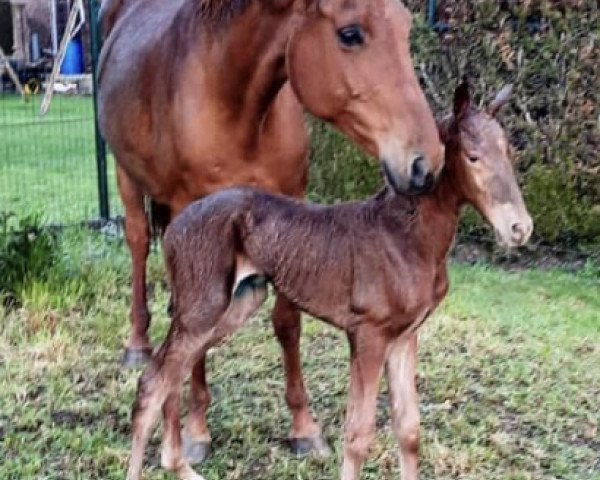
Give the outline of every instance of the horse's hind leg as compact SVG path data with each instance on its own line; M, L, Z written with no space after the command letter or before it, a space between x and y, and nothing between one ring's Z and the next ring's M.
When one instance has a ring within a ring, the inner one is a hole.
M321 435L321 430L319 426L314 420L309 410L308 399L304 384L300 354L301 319L299 310L282 295L278 295L272 315L272 320L275 332L283 351L283 359L286 377L286 401L292 415L292 429L290 441L292 452L298 455L306 455L312 452L320 456L327 456L331 452Z
M123 365L130 367L142 364L149 360L152 350L147 332L150 321L150 317L147 305L146 292L146 264L149 251L150 241L149 225L144 206L144 196L141 190L122 168L118 167L117 176L119 191L125 207L125 233L132 260L132 294L131 321L132 329L122 361Z

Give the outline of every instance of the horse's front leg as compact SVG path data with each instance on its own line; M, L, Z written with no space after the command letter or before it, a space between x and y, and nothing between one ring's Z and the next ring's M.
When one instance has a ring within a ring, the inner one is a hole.
M141 365L150 359L152 352L152 347L147 332L150 322L150 316L147 305L146 290L146 263L149 252L150 240L149 226L144 205L144 196L141 190L122 168L117 168L117 177L119 190L125 209L125 233L132 260L132 302L130 316L132 329L126 347L122 362L124 366L131 367Z
M368 325L361 325L356 332L348 335L351 353L350 384L345 426L344 453L341 480L358 480L364 462L368 454L375 432L376 407L378 391L386 354L387 340L377 329Z
M419 401L416 386L417 334L413 333L409 337L397 339L390 348L387 361L387 376L391 398L392 424L393 430L399 445L399 456L401 468L401 480L418 480L419 476L418 469L418 458L420 435L420 422Z
M298 455L305 455L312 452L320 456L326 456L331 453L321 434L321 428L314 420L309 410L308 397L304 384L300 352L301 318L299 310L282 295L278 295L272 314L272 321L275 333L282 349L286 380L286 391L285 395L286 401L292 415L292 429L290 439L291 451Z

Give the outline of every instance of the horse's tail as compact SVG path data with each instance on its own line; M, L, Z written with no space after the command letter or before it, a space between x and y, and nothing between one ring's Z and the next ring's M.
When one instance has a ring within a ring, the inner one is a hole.
M153 238L161 238L164 234L167 227L170 221L170 209L167 205L161 204L149 198L147 200L147 214L149 221L151 234Z

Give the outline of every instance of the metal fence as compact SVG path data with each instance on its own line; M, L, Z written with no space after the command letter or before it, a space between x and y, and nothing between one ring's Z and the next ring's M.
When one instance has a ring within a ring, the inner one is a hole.
M46 223L61 225L73 225L109 217L111 205L113 214L120 213L120 205L115 185L114 162L112 158L107 158L104 144L95 132L95 99L90 90L87 94L56 94L48 113L43 119L39 114L42 94L19 95L7 75L0 77L0 211L16 213L21 216L35 213L41 215ZM91 37L88 64L95 64L99 47L95 26L95 20L99 3L95 0L87 2L90 17L85 34ZM28 78L27 69L15 64L15 69L25 83ZM42 81L47 78L47 71L34 73Z

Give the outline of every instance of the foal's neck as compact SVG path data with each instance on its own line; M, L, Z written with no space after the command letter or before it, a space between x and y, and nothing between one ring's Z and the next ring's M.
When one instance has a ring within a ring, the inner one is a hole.
M438 183L432 192L412 199L414 210L413 215L417 217L418 222L411 227L410 234L416 238L418 243L427 244L428 248L423 250L423 254L436 263L444 262L451 247L456 233L461 208L464 202L456 176L450 165L452 152L447 150L446 157L446 166ZM398 208L406 209L407 202L406 197L391 195L387 201L390 214L394 215L394 210Z
M273 104L287 78L285 59L285 53L288 39L299 18L292 8L276 11L270 10L267 2L256 1L250 3L243 13L230 20L229 24L215 28L200 29L199 38L201 54L206 61L205 68L211 91L219 106L219 120L223 122L225 127L242 142L251 144L259 138Z

